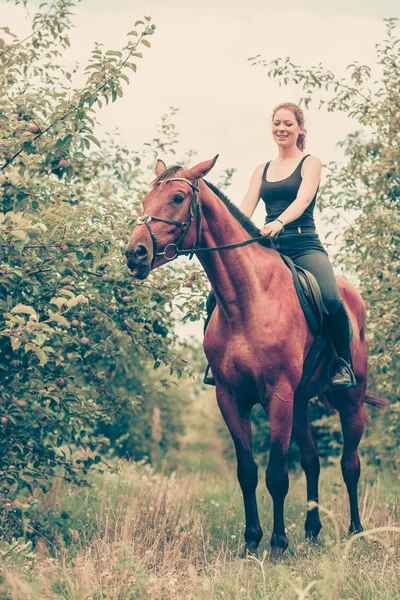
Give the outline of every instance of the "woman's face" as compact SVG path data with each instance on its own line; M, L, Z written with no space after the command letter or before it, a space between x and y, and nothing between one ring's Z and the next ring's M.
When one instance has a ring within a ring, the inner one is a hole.
M272 124L272 132L274 139L278 146L286 148L296 146L298 136L303 133L303 128L298 123L295 114L289 109L282 108L277 110L273 117Z

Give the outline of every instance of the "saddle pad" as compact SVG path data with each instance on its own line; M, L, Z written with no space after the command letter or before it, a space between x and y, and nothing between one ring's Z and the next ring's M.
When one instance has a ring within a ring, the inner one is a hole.
M316 336L320 334L323 321L323 305L321 293L316 278L309 272L296 265L289 257L281 254L282 259L291 271L293 276L294 283L297 294L306 319L312 333Z

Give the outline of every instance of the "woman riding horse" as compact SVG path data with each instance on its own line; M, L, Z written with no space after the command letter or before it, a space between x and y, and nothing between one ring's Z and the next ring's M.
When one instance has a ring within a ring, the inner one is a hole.
M258 477L252 447L251 410L258 402L268 414L270 425L270 447L266 484L273 501L272 553L279 555L288 545L284 519L284 504L289 486L287 455L291 435L299 444L301 464L306 474L308 508L305 523L306 538L316 539L321 528L318 507L318 482L320 469L317 449L312 437L308 411L308 399L328 394L326 374L331 352L321 350L316 367L305 385L300 386L304 364L316 339L309 326L298 297L291 272L279 253L271 246L275 237L264 237L260 243L259 231L244 214L216 188L203 179L215 165L216 157L187 169L178 166L168 167L158 159L156 166L156 178L143 200L143 211L129 240L126 250L127 264L134 277L143 280L155 269L181 255L197 255L209 279L217 300L217 308L213 313L204 338L204 348L216 381L216 400L236 447L237 473L245 507L245 553L255 553L263 534L258 515L256 492ZM360 472L360 462L357 449L363 432L365 420L363 402L383 407L387 401L366 394L368 368L365 335L366 310L362 298L352 284L339 277L338 284L352 327L351 353L357 385L351 389L340 387L331 391L328 400L339 412L343 434L342 474L348 491L350 508L350 533L362 531L358 506L357 489ZM283 149L304 132L290 112L275 114L276 131ZM318 186L319 175L313 159L307 158L303 167L306 181L314 180L314 185L306 184L298 194L299 201L310 204ZM270 214L286 223L285 218L297 219L295 201L279 215ZM278 170L280 163L277 159L270 173L281 180L288 172ZM266 225L266 233L273 233L282 228L278 220ZM279 236L283 247L291 240L288 232ZM327 263L323 249L315 253ZM306 240L299 231L292 240ZM248 197L256 204L257 196L250 193ZM317 245L315 234L308 239ZM293 155L299 151L292 143ZM273 186L273 181L262 185Z
M292 259L295 263L313 274L318 282L327 314L325 320L337 357L331 366L330 389L349 389L357 385L353 374L350 349L351 331L348 317L340 296L335 276L327 254L316 232L313 215L321 174L321 162L319 158L304 153L305 141L304 115L300 107L292 103L282 103L273 110L272 131L279 153L276 159L259 165L253 173L248 190L240 207L241 211L248 217L252 216L260 199L264 201L267 213L266 222L260 233L273 239L274 246L278 251ZM207 304L209 316L215 306L215 299L212 293ZM207 368L204 382L213 385L214 379Z

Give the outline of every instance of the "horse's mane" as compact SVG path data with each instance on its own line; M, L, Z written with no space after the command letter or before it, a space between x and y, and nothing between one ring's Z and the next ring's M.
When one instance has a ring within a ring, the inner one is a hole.
M213 184L203 179L204 182L211 190L223 203L232 215L252 238L259 237L260 235L260 231L247 216L242 213L239 208L228 199L226 195L222 192ZM156 185L174 176L178 171L184 167L174 165L169 167L159 176L152 182L152 185ZM262 245L268 247L272 247L272 241L267 237L259 242Z

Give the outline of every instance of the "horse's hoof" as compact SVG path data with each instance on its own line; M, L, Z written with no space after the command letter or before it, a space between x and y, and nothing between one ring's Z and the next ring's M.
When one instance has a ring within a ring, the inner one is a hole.
M351 523L348 531L348 535L355 535L364 531L364 530L361 524L357 524Z
M306 532L305 537L306 542L309 544L316 545L319 543L318 534L319 533L310 532Z
M275 547L271 547L270 556L271 561L277 562L283 560L283 554L285 550L285 548Z
M249 558L253 557L257 558L258 556L258 547L256 543L252 542L248 544L246 543L243 551L242 558L246 559Z
M306 528L305 531L305 539L311 543L317 543L318 541L318 536L322 527L320 523L318 526L315 526L311 528Z
M282 559L283 553L287 549L288 545L287 537L283 535L274 535L271 539L271 560L278 560Z

